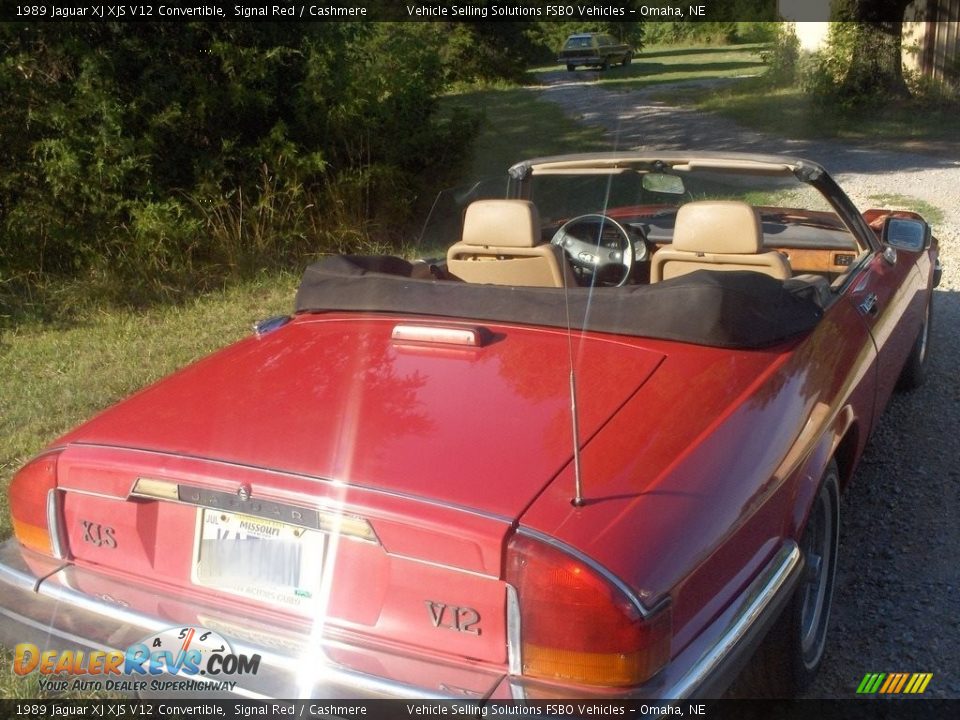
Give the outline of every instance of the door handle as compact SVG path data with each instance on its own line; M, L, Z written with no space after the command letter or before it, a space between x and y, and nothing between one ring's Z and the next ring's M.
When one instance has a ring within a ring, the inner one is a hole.
M866 315L876 315L878 308L878 296L874 293L870 293L858 306L861 312Z

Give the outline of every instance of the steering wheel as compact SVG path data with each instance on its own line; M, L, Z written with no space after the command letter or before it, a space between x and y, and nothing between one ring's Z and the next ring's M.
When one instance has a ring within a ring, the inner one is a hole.
M635 259L642 262L647 259L648 251L642 236L636 245L625 227L607 215L597 213L577 216L563 224L552 237L551 242L563 249L574 270L580 285L624 286L629 280Z

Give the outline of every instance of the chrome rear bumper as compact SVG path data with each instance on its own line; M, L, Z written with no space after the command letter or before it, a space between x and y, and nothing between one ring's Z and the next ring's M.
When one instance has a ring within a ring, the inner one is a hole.
M18 643L31 643L41 650L124 650L151 635L174 627L193 626L214 630L230 641L234 654L260 655L261 661L256 675L230 677L238 683L229 693L199 692L203 697L375 699L402 698L446 699L453 697L488 697L499 683L503 673L480 666L464 666L361 645L330 634L303 627L283 627L233 615L219 607L205 605L190 598L163 595L159 590L134 586L117 579L37 555L10 540L0 545L0 644L12 650Z
M495 668L469 663L457 664L380 647L367 647L333 633L261 623L188 598L163 596L160 591L133 585L24 550L12 539L0 546L0 644L9 648L28 641L42 650L123 650L153 634L170 628L190 625L215 630L229 639L236 654L261 655L261 665L255 676L237 677L237 685L225 695L203 690L202 697L373 699L389 698L535 700L573 697L618 700L708 698L720 696L756 648L789 599L804 563L795 542L786 542L734 603L647 685L627 691L599 692L586 688L532 683Z

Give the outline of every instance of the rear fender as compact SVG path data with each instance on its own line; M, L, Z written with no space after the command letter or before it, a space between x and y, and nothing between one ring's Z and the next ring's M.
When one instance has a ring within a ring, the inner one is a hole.
M845 460L841 468L844 484L850 479L846 471L852 472L850 465L851 454L840 447L843 442L845 448L848 433L853 433L853 440L857 441L856 421L854 412L851 406L845 405L823 429L806 459L797 473L796 500L790 527L786 529L787 536L797 538L801 536L812 504L820 485L820 480L830 461L836 454L842 454ZM859 454L854 450L851 457L855 457Z

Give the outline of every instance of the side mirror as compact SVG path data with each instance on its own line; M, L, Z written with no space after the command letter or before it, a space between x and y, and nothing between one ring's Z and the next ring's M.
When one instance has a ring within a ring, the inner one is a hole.
M884 244L894 248L912 252L919 252L926 248L930 247L932 240L932 234L930 226L924 221L920 219L897 217L890 216L886 218L882 230L881 239Z

